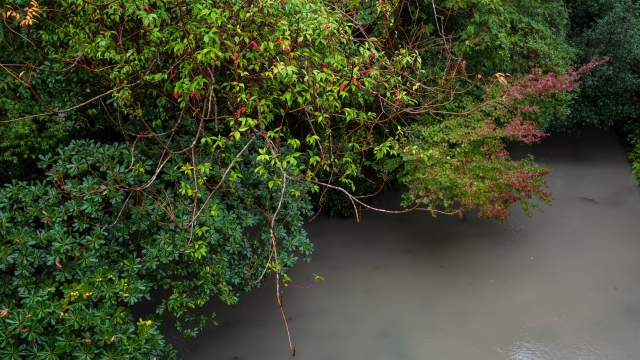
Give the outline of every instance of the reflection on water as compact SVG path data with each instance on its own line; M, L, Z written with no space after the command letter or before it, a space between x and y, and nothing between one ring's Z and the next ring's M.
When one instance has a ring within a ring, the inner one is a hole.
M532 152L538 161L552 168L554 173L547 182L556 199L551 207L529 219L518 208L504 226L472 216L465 222L453 217L431 218L429 214L415 213L397 216L366 212L360 225L352 219L317 218L306 227L316 249L311 263L300 263L289 273L296 283L307 284L316 273L327 280L307 290L287 288L283 299L297 359L329 360L334 359L487 359L541 360L549 359L640 359L640 197L624 154L613 134L602 132L586 132L579 138L556 135L534 148L515 148L513 153ZM272 283L266 283L262 289L249 294L235 307L212 304L206 310L218 312L219 326L210 326L195 339L184 340L168 329L164 332L179 351L181 359L289 359L287 338ZM398 202L399 191L394 190L382 196L376 205L391 208Z

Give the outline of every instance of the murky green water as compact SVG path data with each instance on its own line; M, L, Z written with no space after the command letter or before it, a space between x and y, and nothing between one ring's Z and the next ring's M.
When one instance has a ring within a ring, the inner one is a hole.
M284 303L297 359L365 359L370 360L435 359L519 359L640 359L640 196L624 154L614 135L602 132L587 132L577 139L562 135L552 137L536 147L515 149L534 153L538 161L553 168L553 176L547 180L556 198L552 206L528 219L518 208L504 226L472 216L465 222L453 217L432 218L423 212L396 216L364 211L363 222L320 217L306 226L316 249L312 263L300 263L289 273L296 284L306 284L317 273L327 280L309 289L286 288ZM213 304L207 310L218 312L220 325L209 327L194 340L184 340L169 330L165 332L179 351L182 359L290 359L285 328L276 301L274 284L268 282L258 291L248 294L237 306L229 307ZM394 190L379 198L377 205L390 208L398 201L400 191Z

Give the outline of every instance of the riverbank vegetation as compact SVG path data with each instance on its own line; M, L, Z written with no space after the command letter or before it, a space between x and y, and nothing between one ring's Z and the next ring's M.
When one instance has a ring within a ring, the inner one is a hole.
M186 336L195 336L215 314L202 315L197 309L214 297L231 304L269 277L275 281L276 300L282 310L282 289L293 281L285 273L299 258L308 261L314 248L303 228L304 219L319 212L359 218L363 209L393 212L372 207L369 200L390 184L407 186L403 210L463 216L476 208L479 216L504 221L512 204L519 203L526 211L552 199L543 182L548 170L528 159L513 161L505 149L506 142L536 143L551 129L569 129L584 123L621 127L630 135L630 146L638 146L634 92L635 70L630 38L637 29L621 19L635 2L596 1L601 8L556 0L373 1L245 0L157 0L153 1L5 0L0 31L0 179L4 185L0 191L0 357L9 359L102 358L169 358L176 356L157 329L162 320L170 318ZM162 297L156 312L135 320L129 307L149 297L155 288ZM617 111L609 118L606 105Z

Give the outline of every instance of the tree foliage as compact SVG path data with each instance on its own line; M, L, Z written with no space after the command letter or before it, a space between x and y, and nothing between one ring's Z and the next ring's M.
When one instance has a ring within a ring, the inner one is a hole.
M453 51L467 60L467 69L474 73L494 74L498 73L527 74L531 68L538 68L544 71L555 71L568 67L572 60L572 50L566 40L569 24L568 14L561 0L521 0L515 1L493 0L467 0L463 1L442 1L438 3L444 14L451 13L448 17L445 29L449 29L449 33L456 36Z
M635 44L640 40L640 9L635 1L628 0L587 1L570 2L574 26L572 39L578 51L581 61L597 55L611 58L610 62L585 77L575 105L572 110L576 119L587 124L599 126L610 126L638 117L638 90L640 83L640 74L636 66L640 60L640 52Z
M636 0L600 0L580 1L568 0L567 4L570 10L572 27L571 32L571 43L575 47L579 61L597 55L610 58L610 62L584 77L579 95L571 108L570 124L582 124L615 129L623 135L636 177L640 177L640 124L637 119L640 113L638 88L640 80L640 72L637 65L640 59L640 53L636 45L640 40L640 6Z
M277 302L282 310L282 286L291 280L284 272L300 257L309 261L313 247L303 229L303 215L311 214L312 200L325 201L328 190L344 195L357 217L361 208L376 209L365 202L391 180L408 186L404 210L464 215L465 211L478 209L480 216L503 220L517 201L526 209L551 199L544 187L545 170L530 160L512 161L505 149L506 141L535 142L545 135L537 126L535 99L553 98L572 90L585 70L557 71L566 61L565 51L554 56L552 34L543 24L563 27L562 14L533 13L529 2L441 2L422 21L407 2L344 1L339 5L307 0L191 0L123 1L15 1L4 11L0 107L1 139L7 160L17 161L19 170L0 192L0 288L2 299L0 353L3 358L146 358L174 356L156 328L167 311L185 335L194 336L205 324L208 317L196 316L197 308L213 297L231 304L269 277L275 281ZM156 313L135 321L128 306L150 297L153 288L167 291ZM443 31L441 9L450 8L454 30ZM550 11L557 8L557 1L535 1ZM411 31L407 20L420 21L420 26ZM514 69L514 74L490 73L500 69ZM23 23L29 13L33 22Z

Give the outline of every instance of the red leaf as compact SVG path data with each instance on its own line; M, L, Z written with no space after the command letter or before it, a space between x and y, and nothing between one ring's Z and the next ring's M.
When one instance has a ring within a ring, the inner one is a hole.
M173 74L172 72L170 75L171 78L174 78L175 76L174 72Z
M190 95L191 99L192 98L195 96L196 92L196 90L193 90L191 94Z
M346 85L342 84L339 86L339 90L342 91L343 91L345 86Z
M371 58L376 59L376 57L374 53L371 53L369 54Z
M276 42L277 43L281 43L282 41L280 38L276 39L275 43Z
M394 92L396 97L400 96L399 95L399 93L397 90Z
M369 75L371 71L370 67L369 69L365 70L364 75L365 77L369 76Z
M325 43L328 43L329 42L329 38L325 38Z
M324 25L324 29L326 29L330 28L331 25L327 23L327 24Z
M251 44L254 48L255 50L259 50L259 48L256 42L254 41L252 41Z
M56 261L55 263L57 267L58 266L60 268L62 268L62 264L61 266L60 262Z
M178 99L179 96L177 92L174 92L173 95L175 99Z

